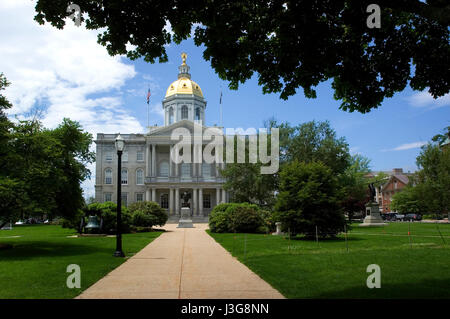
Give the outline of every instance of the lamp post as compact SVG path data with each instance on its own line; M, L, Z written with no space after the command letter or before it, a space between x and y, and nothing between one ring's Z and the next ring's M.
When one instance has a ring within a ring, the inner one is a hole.
M124 147L124 140L119 133L115 141L115 146L117 151L118 159L118 170L117 193L117 223L116 246L116 250L114 254L115 257L125 257L125 256L122 250L121 222L121 205L122 207L121 198L121 162L122 154Z

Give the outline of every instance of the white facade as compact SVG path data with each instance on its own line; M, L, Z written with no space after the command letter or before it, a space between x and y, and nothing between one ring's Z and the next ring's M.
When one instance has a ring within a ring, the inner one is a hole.
M227 194L223 187L224 180L220 175L221 163L185 163L175 164L170 157L170 153L176 141L171 141L171 134L174 129L181 127L189 130L192 137L195 131L208 129L203 124L205 120L206 101L203 97L200 87L194 82L190 80L189 68L185 63L184 55L178 79L169 86L163 104L165 112L165 125L161 127L151 127L147 134L121 134L125 141L125 148L122 157L122 201L123 205L142 200L157 202L166 209L170 219L178 219L182 202L181 194L188 191L191 196L190 204L192 218L196 221L206 220L213 207L219 203L227 201ZM101 202L110 201L117 202L117 153L114 146L115 139L118 134L111 134L97 133L96 146L96 183L95 187L96 201Z

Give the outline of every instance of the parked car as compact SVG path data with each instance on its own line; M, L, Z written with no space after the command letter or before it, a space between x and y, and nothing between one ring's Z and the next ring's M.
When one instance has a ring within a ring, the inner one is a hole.
M405 217L405 215L401 214L395 214L395 215L392 220L395 221L403 221Z
M404 218L405 221L418 221L422 220L422 216L419 214L407 214Z
M382 214L382 218L387 221L391 221L395 220L395 215L396 215L398 214L391 212L386 213Z

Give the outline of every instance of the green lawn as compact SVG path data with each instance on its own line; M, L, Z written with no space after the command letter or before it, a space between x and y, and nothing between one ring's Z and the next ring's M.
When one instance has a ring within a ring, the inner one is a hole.
M439 231L435 224L409 223L392 223L384 228L360 228L354 225L348 236L348 253L345 238L342 234L337 239L313 241L300 238L289 240L281 236L254 234L219 234L209 233L213 238L242 262L288 298L450 298L450 224L439 224ZM365 271L369 264L378 264L381 269L381 289L368 289L366 283L367 278L370 274ZM410 226L411 238L407 235Z
M60 226L46 225L37 225L35 226L17 226L12 230L0 230L0 243L13 245L12 249L0 250L0 298L73 298L126 260L126 259L113 257L116 239L112 237L91 237L71 238L67 237L75 234L73 230L64 229ZM127 257L132 256L161 234L161 232L150 232L146 233L128 234L123 235L123 249ZM70 264L78 264L81 268L81 289L69 289L66 285L66 280L70 273L66 273L66 267ZM21 236L15 238L11 236Z

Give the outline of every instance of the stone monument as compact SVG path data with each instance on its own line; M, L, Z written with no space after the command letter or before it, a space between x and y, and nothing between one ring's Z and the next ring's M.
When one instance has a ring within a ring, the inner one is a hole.
M181 210L181 216L179 220L179 224L178 224L177 228L192 228L194 227L192 221L190 214L191 216L190 201L189 203L190 198L190 194L188 192L184 192L181 196L183 200Z
M369 186L370 193L371 195L370 200L366 205L366 216L364 219L363 223L358 226L362 227L383 226L387 225L389 224L385 223L381 217L379 209L379 204L374 200L373 199L375 196L375 189L372 182Z
M285 235L284 231L283 233L281 229L282 224L281 222L277 222L275 223L276 227L276 232L273 232L272 235Z

